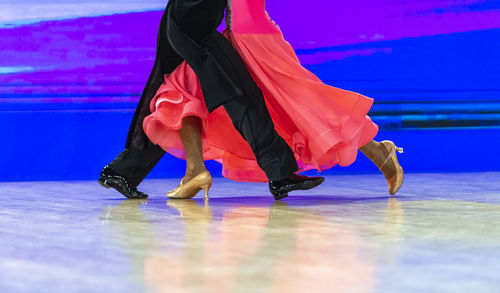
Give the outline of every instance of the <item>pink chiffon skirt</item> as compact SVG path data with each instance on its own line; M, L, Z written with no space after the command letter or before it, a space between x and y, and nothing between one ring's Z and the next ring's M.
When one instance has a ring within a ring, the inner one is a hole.
M358 149L373 139L378 132L378 128L367 115L374 100L359 94L327 85L300 64L292 48L280 33L270 34L242 34L226 31L225 35L239 53L257 84L262 91L276 130L285 140L293 151L301 171L316 169L320 171L334 167L335 165L348 166L356 160ZM181 127L183 117L196 116L202 120L202 132L203 154L205 160L215 160L223 164L223 176L238 181L267 182L267 176L258 166L249 145L235 129L224 108L220 107L211 113L207 111L198 79L190 67L184 62L166 77L150 105L152 113L144 121L144 130L152 142L160 146L169 153L179 158L186 159L178 131Z

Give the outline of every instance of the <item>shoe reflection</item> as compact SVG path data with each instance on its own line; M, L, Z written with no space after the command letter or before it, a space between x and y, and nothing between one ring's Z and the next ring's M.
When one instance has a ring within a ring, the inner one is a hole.
M167 201L167 206L177 210L182 220L179 224L179 228L184 228L184 239L175 245L173 249L157 251L153 253L146 259L144 264L147 284L155 292L170 292L174 290L178 292L188 291L193 288L198 284L203 284L205 277L205 269L203 265L206 252L205 246L213 216L210 206L200 206L195 200L189 199L173 199Z
M189 292L193 291L214 292L256 292L260 291L281 292L370 292L374 288L375 263L382 251L366 249L359 239L359 233L365 229L350 222L334 221L330 215L323 215L310 208L290 207L287 202L276 202L269 207L216 205L217 200L204 205L191 200L168 200L166 206L180 215L164 217L162 221L174 221L175 225L168 225L182 234L175 241L155 236L154 229L161 229L161 221L154 221L154 225L147 220L137 200L131 202L125 201L110 210L110 215L115 233L136 266L134 273L143 275L135 280L144 282L153 292ZM391 238L397 237L402 217L402 208L395 198L391 198L387 204L384 218L372 227L376 232Z

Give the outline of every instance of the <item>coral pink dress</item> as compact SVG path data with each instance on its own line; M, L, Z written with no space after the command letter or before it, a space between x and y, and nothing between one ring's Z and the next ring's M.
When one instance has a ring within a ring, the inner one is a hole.
M293 151L301 171L313 169L324 170L336 165L347 166L353 163L356 159L358 149L373 139L378 132L378 128L367 115L373 100L357 93L336 88L322 83L320 79L302 66L289 43L285 41L281 32L268 16L265 10L265 0L229 0L232 17L228 16L228 28L224 33L242 58L255 81L264 94L265 101L278 133L284 138ZM185 116L198 116L202 121L203 156L205 160L215 160L223 164L223 176L238 181L266 182L267 178L264 172L260 169L248 144L234 128L230 119L222 106L208 114L198 79L190 67L184 62L165 78L150 106L152 114L145 118L143 126L146 133L152 142L160 146L169 153L179 158L186 159L178 131Z

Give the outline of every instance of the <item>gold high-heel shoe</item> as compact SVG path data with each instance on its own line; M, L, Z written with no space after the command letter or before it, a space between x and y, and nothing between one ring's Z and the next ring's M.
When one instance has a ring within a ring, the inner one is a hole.
M167 193L167 197L175 199L186 199L194 197L202 188L205 192L204 197L206 199L208 199L208 193L211 186L213 182L210 174L208 171L204 171L184 184L181 180L181 182L177 188Z
M403 168L401 166L398 161L396 151L403 154L403 148L398 147L391 141L381 141L382 145L388 150L389 154L388 156L378 169L382 172L383 168L391 159L396 169L396 174L391 177L392 178L387 179L389 193L392 195L396 194L401 187L403 182L404 176Z

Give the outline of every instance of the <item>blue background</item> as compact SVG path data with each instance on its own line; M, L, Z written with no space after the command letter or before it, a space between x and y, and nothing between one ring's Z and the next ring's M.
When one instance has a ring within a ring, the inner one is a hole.
M390 139L406 149L400 160L406 172L500 171L500 156L496 146L500 140L500 1L412 1L396 5L391 1L357 1L347 4L342 1L312 0L310 6L304 7L301 1L268 0L267 6L270 14L280 26L304 65L330 85L362 93L376 99L370 114L381 130L376 140ZM1 136L0 181L41 180L96 179L101 168L108 163L123 149L129 125L138 99L154 61L157 28L162 14L163 1L125 1L118 5L116 1L94 1L64 2L52 0L42 5L32 1L8 2L0 16L0 103L0 130ZM184 171L184 162L167 154L150 177L181 177ZM357 162L346 168L336 167L325 172L330 174L343 173L377 172L377 168L361 155ZM220 166L213 162L207 162L213 174L220 174ZM39 4L38 9L27 9Z

